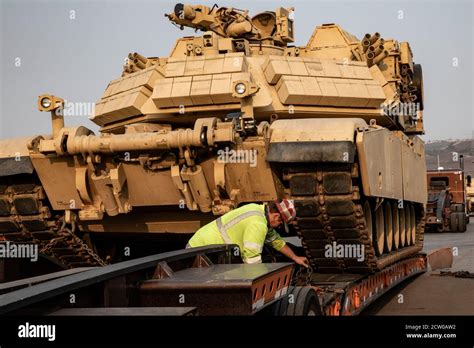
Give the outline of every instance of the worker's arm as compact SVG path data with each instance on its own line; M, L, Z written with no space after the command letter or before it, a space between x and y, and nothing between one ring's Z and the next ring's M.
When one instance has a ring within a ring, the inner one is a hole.
M296 263L300 265L305 267L309 267L309 262L307 258L305 257L301 257L296 255L289 246L285 244L285 246L279 250L279 252L291 259Z
M266 236L265 243L281 253L295 262L300 265L307 267L310 265L306 257L300 257L295 254L286 244L286 243L282 238L275 230L276 229L270 228Z
M270 246L276 250L279 251L286 245L286 243L282 238L276 231L275 229L271 228L270 228L266 234L265 243L266 244Z

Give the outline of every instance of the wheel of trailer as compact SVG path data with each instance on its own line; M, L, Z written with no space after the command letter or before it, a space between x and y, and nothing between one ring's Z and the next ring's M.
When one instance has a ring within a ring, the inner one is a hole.
M365 201L363 208L363 212L366 225L368 233L370 239L370 243L374 242L373 241L373 225L372 212L371 207L369 201Z
M399 247L401 248L405 247L406 243L406 217L405 208L401 208L403 209L398 209L399 215L399 220L400 236L400 240Z
M385 251L389 253L390 252L392 251L393 241L393 226L392 211L392 207L391 203L388 201L384 203L384 213L385 217L384 221L385 223L384 227L385 235L384 241L385 247Z
M405 236L406 242L405 240L405 245L408 246L412 245L411 236L411 227L412 229L411 222L412 222L411 215L411 205L410 203L406 203L405 206Z
M289 287L288 297L282 300L280 307L280 315L291 316L318 316L322 315L322 313L316 293L314 289L308 286L301 287L298 286L294 287Z
M461 213L456 213L454 214L459 215L458 220L458 232L465 232L467 228L466 224L466 220L465 216L463 212L459 212Z
M385 243L384 244L385 238L385 229L384 214L384 210L383 205L380 205L375 212L375 222L374 247L377 256L381 256L383 254Z
M411 229L410 231L411 239L410 237L411 243L411 245L415 245L416 241L416 214L414 204L410 204L411 225Z
M400 238L400 231L401 233L399 220L400 219L399 215L399 211L397 203L393 203L392 206L392 211L393 231L393 250L397 250L399 248Z
M289 303L289 298L287 297L285 297L280 300L273 305L273 314L276 316L281 316L286 315L287 310ZM288 288L288 292L291 293L293 292L294 286L289 286Z

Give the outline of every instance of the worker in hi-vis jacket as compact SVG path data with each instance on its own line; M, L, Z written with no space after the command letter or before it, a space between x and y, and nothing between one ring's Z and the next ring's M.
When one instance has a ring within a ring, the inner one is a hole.
M197 247L215 244L237 244L240 248L243 261L249 264L262 262L261 255L264 244L269 245L298 264L306 267L310 266L307 258L298 256L287 246L285 241L281 237L274 229L283 223L287 223L293 220L296 216L296 212L294 204L291 200L284 199L282 200L260 205L261 204L247 204L231 211L204 226L197 231L189 241L187 247Z

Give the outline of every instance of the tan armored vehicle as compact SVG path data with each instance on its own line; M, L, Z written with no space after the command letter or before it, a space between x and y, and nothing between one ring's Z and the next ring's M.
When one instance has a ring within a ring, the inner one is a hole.
M44 252L71 267L115 261L113 244L121 237L136 241L150 235L156 240L185 240L199 227L231 209L250 202L267 202L283 197L294 199L297 209L297 221L289 231L298 235L312 265L320 272L371 272L421 250L424 230L424 208L427 197L424 146L418 135L423 133L423 90L421 66L413 62L409 43L382 38L380 34L367 34L360 40L334 23L317 27L305 46L291 46L294 39L293 9L280 8L251 17L248 12L232 8L179 5L167 17L174 24L201 30L203 35L179 38L168 57L147 57L131 52L121 76L111 81L96 106L92 120L101 127L99 135L84 127L64 126L62 98L46 94L38 98L38 110L52 113L52 134L1 142L0 232L4 240L40 243ZM327 246L334 245L363 246L364 260L326 255Z

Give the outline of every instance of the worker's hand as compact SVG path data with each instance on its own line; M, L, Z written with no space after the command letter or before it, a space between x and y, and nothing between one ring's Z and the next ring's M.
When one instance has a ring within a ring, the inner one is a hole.
M309 262L307 258L306 257L302 257L296 256L294 259L295 263L297 263L299 265L303 266L307 268L309 267Z

